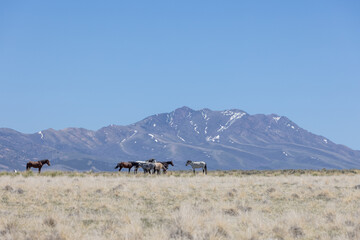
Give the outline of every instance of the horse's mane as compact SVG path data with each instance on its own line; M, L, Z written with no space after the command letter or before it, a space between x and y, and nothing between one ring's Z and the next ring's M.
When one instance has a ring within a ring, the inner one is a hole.
M41 162L43 164L49 161L48 159L45 159L37 162Z

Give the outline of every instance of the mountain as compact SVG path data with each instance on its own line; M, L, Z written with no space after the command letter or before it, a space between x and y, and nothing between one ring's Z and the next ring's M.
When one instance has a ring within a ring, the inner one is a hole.
M45 169L68 170L78 170L113 171L117 162L126 161L144 160L154 158L160 161L173 160L176 166L171 169L186 169L185 164L186 160L199 160L208 162L208 170L225 169L309 169L329 168L338 169L360 168L360 151L353 150L345 146L336 144L325 137L313 134L303 129L286 117L274 114L268 115L258 114L252 115L240 110L213 111L209 109L204 109L197 111L186 107L182 107L170 113L164 113L151 116L131 125L126 126L112 125L93 131L81 128L69 128L57 131L53 129L49 129L32 134L24 134L11 129L0 128L0 170L8 171L13 169L24 170L27 161L31 160L35 161L47 158L51 160L52 166Z

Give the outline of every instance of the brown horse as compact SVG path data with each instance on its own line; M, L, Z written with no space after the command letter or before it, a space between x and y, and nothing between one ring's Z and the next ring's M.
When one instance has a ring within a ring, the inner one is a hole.
M47 159L39 161L29 161L26 166L26 169L27 171L30 170L31 167L36 168L40 169L39 170L39 174L41 171L41 169L45 163L46 164L49 166L50 166L50 161Z
M133 166L134 167L138 167L139 165L138 163L134 162L121 162L117 164L115 168L116 170L118 167L120 172L122 168L127 168L130 170L128 170L130 174L130 171Z
M162 163L167 170L169 167L169 165L175 166L174 165L172 161L163 161L165 162L161 161L160 163Z

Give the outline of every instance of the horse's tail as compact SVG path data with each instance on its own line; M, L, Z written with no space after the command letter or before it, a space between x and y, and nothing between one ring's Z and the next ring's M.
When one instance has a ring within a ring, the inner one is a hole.
M207 165L206 163L204 167L205 171L205 174L207 174Z

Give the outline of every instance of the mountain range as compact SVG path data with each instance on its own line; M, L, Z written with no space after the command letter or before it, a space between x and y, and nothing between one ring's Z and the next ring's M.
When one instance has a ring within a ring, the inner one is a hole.
M360 151L353 150L343 145L336 144L325 137L314 134L300 127L285 116L257 114L251 115L241 110L236 109L221 111L213 111L209 109L195 110L183 106L169 113L157 114L146 118L138 122L127 126L111 125L95 131L79 128L68 128L61 130L48 129L32 134L24 134L8 128L0 128L0 171L24 170L27 161L35 161L47 158L52 162L51 167L46 167L42 170L113 171L117 162L144 160L154 158L160 161L173 161L175 165L172 170L188 169L185 165L186 160L201 161L206 161L209 170L250 169L318 169L322 168L339 169L360 168Z

